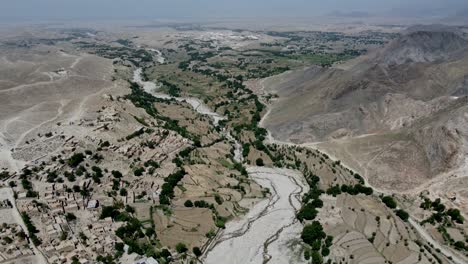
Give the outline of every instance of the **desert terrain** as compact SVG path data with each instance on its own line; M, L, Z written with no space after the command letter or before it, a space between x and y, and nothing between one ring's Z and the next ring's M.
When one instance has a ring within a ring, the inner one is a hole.
M466 172L466 36L457 28L411 28L400 25L319 25L295 27L237 28L237 24L224 25L220 22L204 24L178 23L83 27L40 25L3 31L0 43L0 199L1 222L0 263L383 263L467 263L464 176Z

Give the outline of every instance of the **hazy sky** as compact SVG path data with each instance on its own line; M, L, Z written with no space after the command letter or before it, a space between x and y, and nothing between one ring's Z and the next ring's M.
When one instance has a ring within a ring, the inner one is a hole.
M417 14L427 14L432 15L439 13L449 14L458 10L468 8L468 0L0 0L0 19L6 20L10 19L33 20L90 18L95 19L123 19L140 17L146 19L195 17L193 18L226 17L275 17L279 16L290 17L298 16L303 17L325 14L335 11L347 12L356 11L375 13L381 13L397 9L406 12L413 12Z

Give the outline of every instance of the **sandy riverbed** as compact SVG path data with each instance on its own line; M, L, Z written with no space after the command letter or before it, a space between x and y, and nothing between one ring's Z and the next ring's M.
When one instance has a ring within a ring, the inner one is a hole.
M248 173L258 184L270 189L271 197L256 204L245 217L228 223L225 229L208 249L204 263L267 263L305 263L300 257L300 247L295 243L300 237L302 226L296 219L296 211L300 206L301 195L308 190L308 186L300 172L286 169L259 167L248 167Z

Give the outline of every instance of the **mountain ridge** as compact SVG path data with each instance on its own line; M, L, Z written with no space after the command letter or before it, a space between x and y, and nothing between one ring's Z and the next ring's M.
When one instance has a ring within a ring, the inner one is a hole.
M290 84L286 81L281 84L272 86L270 91L279 94L278 102L272 106L271 113L265 121L266 127L272 131L273 136L281 140L302 143L318 142L327 151L332 151L340 158L347 158L336 150L343 148L332 142L336 141L348 146L363 164L361 170L378 187L409 190L442 173L461 166L463 162L463 156L468 152L467 135L459 131L466 131L467 120L463 113L468 110L467 91L468 54L467 50L468 42L457 33L456 29L434 26L410 29L384 48L366 56L355 64L345 69L337 68L306 70L310 75L304 75L301 83L296 80ZM405 152L410 152L414 159L409 158L401 164L397 164ZM367 147L357 146L355 142L362 142L369 135L373 136L368 138ZM414 177L410 180L406 171L410 168ZM378 152L390 155L367 156Z

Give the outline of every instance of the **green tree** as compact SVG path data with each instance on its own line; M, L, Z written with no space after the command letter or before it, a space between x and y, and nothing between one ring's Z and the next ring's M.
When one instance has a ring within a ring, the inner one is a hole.
M396 211L396 215L402 219L403 221L407 222L409 218L409 214L405 211L401 209L400 209Z
M462 241L458 241L454 243L455 248L459 249L457 250L462 250L466 249L466 246L464 242Z
M123 176L121 172L114 170L110 173L112 173L113 177L118 178L122 178Z
M312 251L311 256L312 262L310 263L317 264L322 264L323 262L323 260L319 252L314 250L315 251Z
M307 204L301 208L297 215L297 217L300 221L307 220L311 220L315 219L315 218L318 213L318 212L314 206L310 203Z
M382 198L382 202L388 207L392 209L395 209L397 207L397 203L396 202L393 198L394 197L389 196L385 196Z
M325 247L323 247L321 253L323 257L325 257L329 255L330 253L330 252L329 248Z
M303 230L301 236L302 240L307 244L312 245L313 241L320 240L326 237L326 235L321 224L317 221L315 221L310 224L306 225Z
M201 256L202 254L202 253L199 247L193 247L192 251L193 251L194 254L197 258Z
M191 200L187 200L184 202L184 206L187 207L193 207L193 202Z
M68 164L72 167L77 167L80 163L84 161L85 157L86 156L82 153L74 153L68 160Z
M188 251L188 250L185 244L180 242L176 245L176 251L181 254L182 253L184 253Z
M464 221L464 217L461 215L459 210L451 208L447 210L447 216L448 214L451 218L453 222L454 221L460 224L462 224Z
M259 158L256 160L256 165L259 166L264 166L264 163L263 159Z
M118 242L115 244L115 249L120 252L123 252L124 250L124 243Z
M145 169L141 167L134 170L134 175L137 176L142 176L145 170Z

